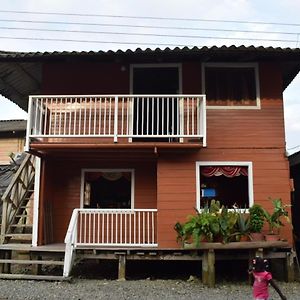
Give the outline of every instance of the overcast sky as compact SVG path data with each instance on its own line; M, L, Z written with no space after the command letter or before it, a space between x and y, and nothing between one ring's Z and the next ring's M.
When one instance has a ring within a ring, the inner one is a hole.
M300 0L227 0L223 1L199 0L125 0L25 0L1 1L0 14L0 50L21 51L55 51L108 50L146 48L164 47L168 45L208 46L233 45L287 47L294 48L300 46ZM284 92L285 121L287 149L290 154L300 150L300 100L298 96L300 92L300 74ZM5 98L0 97L0 119L11 119L26 118L26 113ZM83 14L76 16L66 15L28 14L14 13L9 11L45 12L77 14ZM146 28L141 26L179 27L194 28L194 30ZM68 30L74 32L21 30L20 28L34 29ZM142 18L124 18L124 16L143 17L176 18L177 20ZM212 20L235 21L246 21L249 23L212 22ZM248 33L244 31L263 31L268 33ZM77 31L97 31L97 33L81 33ZM52 41L40 41L35 38L52 39ZM52 22L68 22L74 24L57 24ZM53 23L35 23L31 21L45 21ZM63 40L80 40L80 42L62 41ZM123 25L136 25L141 27L129 27ZM150 34L159 34L164 36L154 36ZM81 23L90 23L89 27ZM116 26L106 26L102 24L110 24ZM280 23L283 25L269 24L271 23ZM209 29L217 29L214 31L206 31ZM220 31L220 29L236 31ZM240 29L245 32L235 32ZM143 35L127 35L132 34L145 34ZM165 35L174 35L171 38ZM114 32L110 34L102 32ZM109 15L116 17L102 16Z

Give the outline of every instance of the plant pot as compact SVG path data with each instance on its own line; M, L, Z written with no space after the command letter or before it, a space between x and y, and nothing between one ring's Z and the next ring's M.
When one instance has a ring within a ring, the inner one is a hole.
M252 232L251 234L250 232L250 237L251 241L255 242L258 241L264 241L265 239L264 240L264 235L260 232Z
M249 241L249 236L245 235L242 235L240 238L240 242L245 242Z
M265 241L278 241L280 240L280 236L277 234L266 234L265 237Z

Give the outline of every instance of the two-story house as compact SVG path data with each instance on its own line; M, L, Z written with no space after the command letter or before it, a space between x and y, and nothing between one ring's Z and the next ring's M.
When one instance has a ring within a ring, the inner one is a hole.
M75 248L122 249L150 249L159 250L179 248L173 225L178 221L182 221L197 208L203 207L206 202L204 188L213 188L215 198L228 207L235 204L239 207L248 208L256 202L268 209L272 206L267 197L280 198L286 203L290 202L289 164L285 154L284 122L282 93L300 70L300 49L225 46L221 47L185 48L125 51L28 53L16 52L0 52L1 94L28 111L26 151L36 157L35 171L34 216L32 239L32 246L66 243L70 261ZM280 234L292 244L292 229L286 225ZM70 270L69 266L65 271L66 277ZM1 233L5 241L5 230Z

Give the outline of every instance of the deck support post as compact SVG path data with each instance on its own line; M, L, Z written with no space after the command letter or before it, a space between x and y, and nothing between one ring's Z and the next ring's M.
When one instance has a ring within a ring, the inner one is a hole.
M118 280L126 280L126 255L124 254L120 254L118 257L119 261L118 262Z
M294 253L292 252L286 252L285 264L286 274L286 280L287 282L291 282L295 280L294 267Z
M202 280L203 284L208 285L209 288L215 287L215 254L214 249L204 250L202 261Z
M32 274L35 275L39 275L41 274L42 266L43 265L37 264L33 264L32 267ZM30 258L33 260L41 260L41 256L36 254L31 253Z

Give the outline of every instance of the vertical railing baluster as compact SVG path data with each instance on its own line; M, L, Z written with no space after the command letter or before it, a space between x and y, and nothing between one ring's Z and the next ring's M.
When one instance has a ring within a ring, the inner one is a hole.
M99 130L98 134L101 135L101 130L102 114L102 97L99 97L99 121L98 132Z
M101 240L103 245L104 241L104 233L105 235L104 231L105 233L104 228L105 221L104 223L105 219L104 221L105 217L105 214L103 213L101 213L101 217L102 227L102 233L101 231L102 235Z
M118 243L118 219L119 215L117 211L116 213L116 222L115 226L116 224L115 235L115 243Z
M104 125L103 133L105 136L106 132L106 121L107 115L106 117L107 111L107 99L105 96L104 101L104 117L103 115Z
M134 233L133 231L134 237L134 244L136 244L136 216L137 212L135 210L134 213Z
M132 225L132 214L130 211L129 218L129 242L131 245L132 241L132 229L131 231Z
M138 242L140 245L141 241L141 219L140 221L141 214L142 213L138 212Z
M147 244L149 244L150 234L150 230L149 217L149 213L151 212L147 212Z
M87 119L86 113L87 99L85 96L84 109L84 127L83 134L86 135L86 117Z
M194 107L195 109L194 105L195 101L194 97L191 98L192 104L192 135L196 134L195 133L194 130L195 126L194 122L195 124L195 117L194 113L195 113Z
M60 96L60 99L58 101L58 116L59 114L58 123L58 135L62 134L61 133L61 129L62 117L61 118L62 112L62 107L61 105L62 99Z
M122 102L121 111L121 134L123 137L124 133L124 110L125 108L124 103L125 105L124 101L124 97L122 97L122 101L121 104Z
M95 220L96 214L94 211L92 215L93 217L93 243L95 243L95 239L96 229L96 221Z
M109 97L109 114L108 118L109 116L108 125L109 123L108 130L108 135L111 135L111 129L112 125L111 121L112 113L112 99L113 98Z
M157 103L157 113L156 111L157 117L157 125L155 135L158 135L159 133L160 116L161 115L160 108L160 98L158 98L156 99Z
M119 240L122 245L123 239L122 240L123 231L123 215L124 214L120 213L120 236Z
M139 127L139 114L140 114L139 110L139 106L140 100L138 96L136 99L137 102L136 107L137 116L136 117L136 135L139 135L139 129L138 131Z
M106 217L106 243L109 243L109 214L107 214Z
M141 131L141 135L144 135L144 125L145 119L144 121L145 111L145 99L146 98L142 97L142 107L141 111L142 109L141 118L141 126L142 124Z
M66 108L69 107L68 109L69 113L69 135L71 135L72 119L72 98L69 98L69 105L67 104L68 102L68 98L66 98L65 108L66 106ZM67 109L66 110L67 112Z
M79 113L79 130L78 134L81 134L82 130L81 128L82 118L82 97L80 97L79 102L80 100Z
M127 213L125 213L124 219L125 217L124 224L125 228L124 241L126 245L127 243Z
M114 140L115 144L117 142L118 134L118 99L117 95L114 99L114 104L115 102L114 109Z
M152 244L155 242L154 237L155 231L156 229L154 219L154 212L151 213L152 221Z
M152 105L151 103L152 109L152 113L151 124L152 122L151 127L152 125L151 130L151 134L154 135L154 107L155 103L154 101L154 97L152 97Z
M89 102L89 114L88 129L88 135L92 134L91 133L91 126L92 110L92 98L90 97L88 98Z
M189 99L191 98L187 97L187 135L189 135L190 131L190 108Z
M93 130L94 128L93 132L93 135L96 135L96 131L97 115L97 99L98 98L94 97L94 106L93 113L94 119L94 123L93 128L94 126Z
M76 135L76 131L77 117L77 97L75 97L74 102L73 104L73 101L71 105L75 106L74 107L74 122L73 131L73 135Z
M48 133L47 129L47 125L48 111L48 103L49 99L47 98L45 98L45 110L44 123L44 127L42 133L42 134L46 135Z
M114 214L112 211L111 216L111 241L109 242L113 243L114 239L113 241L114 226Z
M142 222L143 226L142 225L143 231L142 229L143 232L143 244L145 244L145 213L143 210L142 214L143 224Z

